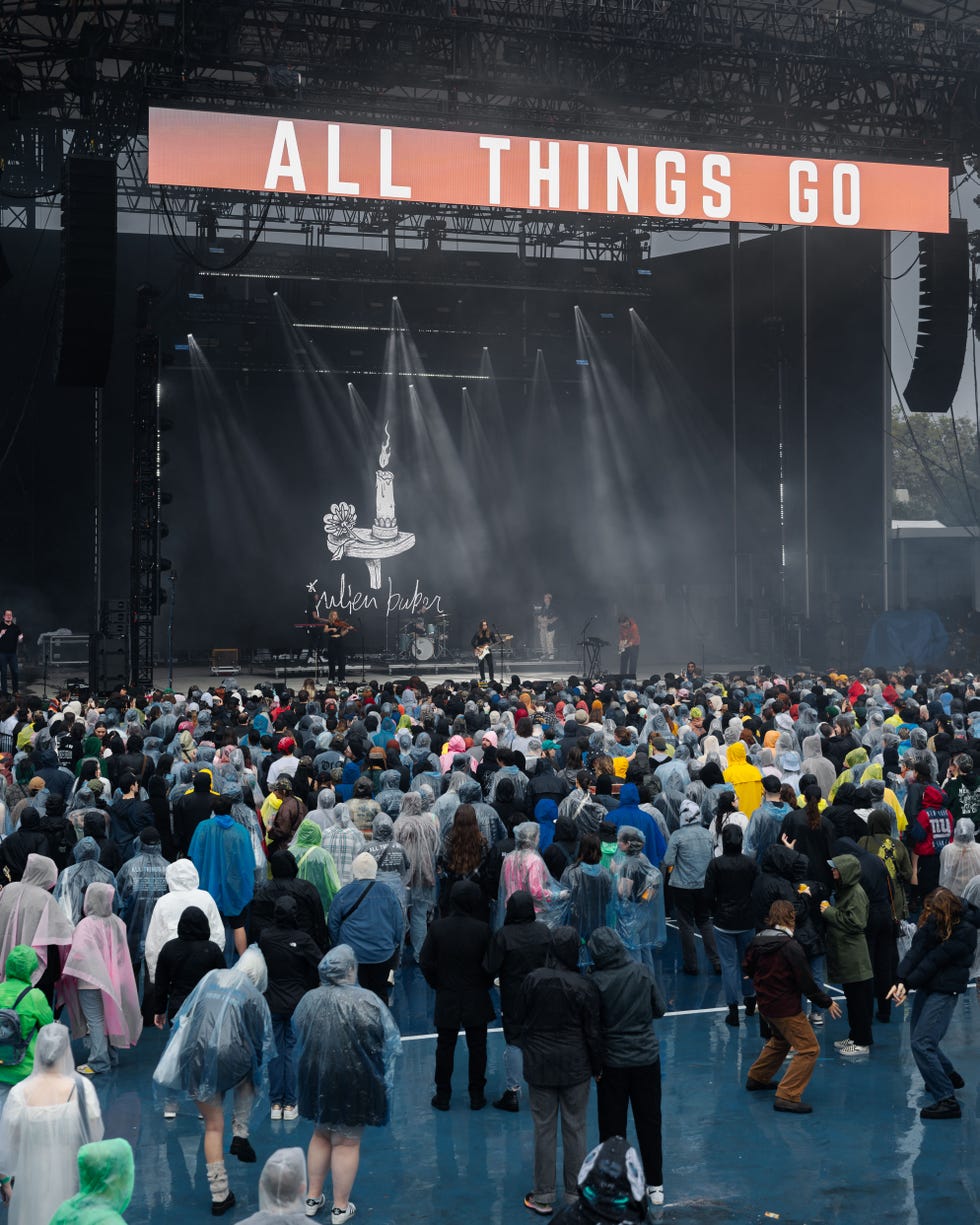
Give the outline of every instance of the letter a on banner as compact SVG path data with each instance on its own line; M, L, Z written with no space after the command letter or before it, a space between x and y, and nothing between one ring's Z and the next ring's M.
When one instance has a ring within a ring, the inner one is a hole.
M293 190L305 192L306 188L294 125L293 121L281 120L277 123L265 184L265 191L278 191L280 178L286 177L292 179Z

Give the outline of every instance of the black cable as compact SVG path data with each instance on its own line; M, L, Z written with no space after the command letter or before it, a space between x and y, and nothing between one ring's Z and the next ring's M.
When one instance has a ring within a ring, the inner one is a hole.
M905 277L919 262L920 256L917 254L915 258L909 266L901 273L894 276L890 276L883 273L881 274L884 280L891 281L896 281Z
M257 221L255 232L243 249L229 261L220 265L212 265L200 259L177 229L175 219L172 213L165 187L161 186L161 196L163 211L174 245L197 266L203 270L215 272L228 270L240 263L253 250L264 230L272 202L272 193L269 194L260 216Z

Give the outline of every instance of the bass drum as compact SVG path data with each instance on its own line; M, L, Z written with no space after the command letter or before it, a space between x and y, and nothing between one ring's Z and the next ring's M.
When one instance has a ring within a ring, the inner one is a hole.
M432 639L428 637L418 637L413 640L411 649L411 653L414 658L421 662L430 660L434 655L434 645Z

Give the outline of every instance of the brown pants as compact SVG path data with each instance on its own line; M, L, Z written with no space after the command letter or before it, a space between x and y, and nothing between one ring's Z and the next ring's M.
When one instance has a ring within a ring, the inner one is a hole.
M769 1082L782 1065L791 1047L795 1052L795 1056L780 1081L776 1096L782 1099L799 1102L812 1074L820 1049L819 1045L808 1019L801 1013L794 1016L781 1018L766 1017L765 1019L772 1031L772 1035L747 1073L750 1079L764 1083Z

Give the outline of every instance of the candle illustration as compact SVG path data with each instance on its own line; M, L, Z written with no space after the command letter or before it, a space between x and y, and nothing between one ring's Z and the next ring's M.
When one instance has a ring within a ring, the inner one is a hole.
M370 587L374 590L380 589L382 576L381 567L382 561L405 552L415 546L414 533L399 531L394 506L394 475L389 466L391 455L391 442L388 422L385 423L384 442L379 453L375 489L375 516L371 529L357 527L357 509L348 502L332 503L328 514L322 516L326 541L332 561L339 562L348 557L364 560L368 571Z
M396 538L398 534L397 520L395 514L393 485L394 481L394 474L388 467L391 454L389 427L386 421L385 428L385 440L379 455L379 467L376 473L376 514L371 534L378 540L390 540Z

